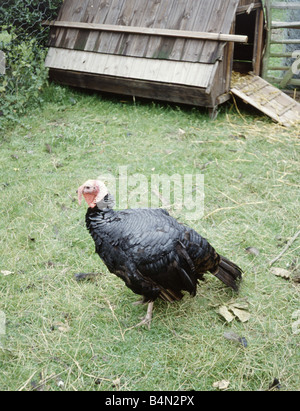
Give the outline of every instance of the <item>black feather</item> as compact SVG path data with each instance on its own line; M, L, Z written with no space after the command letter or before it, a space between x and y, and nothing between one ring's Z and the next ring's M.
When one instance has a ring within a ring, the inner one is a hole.
M184 290L195 296L198 280L202 279L205 272L209 271L231 288L237 290L237 281L241 276L241 269L233 263L218 254L208 242L194 230L180 223L169 215L168 211L161 209L132 209L120 211L109 209L101 210L97 207L88 209L86 216L86 225L95 242L97 252L110 271L120 277L132 291L143 296L145 301L154 301L157 297L169 302L182 299Z
M242 277L242 271L237 265L233 263L229 260L222 256L220 261L219 266L217 273L215 273L215 276L228 286L232 288L236 291L238 291L238 285L239 287L238 279L239 281Z

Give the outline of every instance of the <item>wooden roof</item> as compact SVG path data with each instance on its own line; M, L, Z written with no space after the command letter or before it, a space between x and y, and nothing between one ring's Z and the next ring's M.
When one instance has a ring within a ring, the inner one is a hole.
M229 34L240 0L147 0L142 8L140 0L64 0L57 21L75 23L87 23L164 29ZM160 59L193 63L213 64L222 57L224 42L199 39L173 38L166 36L157 36L72 28L62 27L53 27L51 32L50 47L112 55L152 59Z
M249 6L251 5L255 7L260 6L261 6L262 1L260 0L255 0L257 1L251 0L240 0L239 3L239 7L245 6Z

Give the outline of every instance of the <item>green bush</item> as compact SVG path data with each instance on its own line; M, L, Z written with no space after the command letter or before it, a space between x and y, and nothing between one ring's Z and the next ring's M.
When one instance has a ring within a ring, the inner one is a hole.
M41 26L42 20L50 20L55 18L62 0L49 0L45 1L27 0L4 0L0 7L0 50L5 53L6 63L6 73L0 76L0 129L6 122L17 120L19 116L25 113L29 107L34 107L43 102L42 92L47 84L48 73L44 65L44 61L46 56L46 46L48 35L48 30Z
M14 43L14 34L8 34L5 30L0 36L0 48L5 52L7 70L5 75L0 75L0 86L1 116L9 120L13 120L19 115L25 113L28 107L42 102L41 92L47 81L47 71L44 66L45 50L41 48L35 38L31 39L25 40L20 43ZM1 38L12 39L7 43L1 42Z
M19 41L22 41L29 37L35 37L41 42L45 44L47 40L48 32L42 25L43 20L51 20L56 18L59 8L63 1L64 0L46 0L42 1L34 0L2 0L0 7L0 26L13 26Z

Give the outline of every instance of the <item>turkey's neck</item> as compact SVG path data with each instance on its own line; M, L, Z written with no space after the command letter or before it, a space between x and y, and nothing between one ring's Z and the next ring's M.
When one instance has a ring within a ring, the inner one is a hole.
M97 208L101 211L106 211L113 208L115 205L115 201L113 196L109 193L99 202L97 202Z
M87 227L89 230L99 225L99 223L107 221L111 221L113 219L116 212L112 209L108 208L103 209L99 209L98 204L96 207L92 208L88 208L86 215L86 223Z

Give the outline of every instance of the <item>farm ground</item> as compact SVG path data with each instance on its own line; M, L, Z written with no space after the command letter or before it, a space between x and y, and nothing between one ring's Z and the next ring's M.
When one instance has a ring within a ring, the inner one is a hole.
M4 348L0 349L0 390L213 390L213 383L224 380L229 382L228 390L267 390L276 377L283 390L297 390L300 386L299 284L274 275L268 265L299 229L299 128L284 129L255 112L239 111L229 105L222 109L216 122L210 121L204 111L194 109L88 95L52 85L48 92L48 102L39 110L34 110L0 135L1 180L0 233L1 260L0 265L0 311L6 316L5 335L0 336ZM145 311L145 307L131 305L137 298L118 278L110 274L94 252L94 244L84 226L85 206L78 207L75 190L86 180L107 172L117 177L120 167L127 167L128 175L141 174L150 181L152 174L204 174L204 217L194 221L186 221L183 210L169 209L172 214L192 226L211 242L218 251L234 261L244 269L244 278L238 295L228 290L210 274L201 286L194 300L186 296L182 302L170 305L157 301L151 329L133 328ZM273 266L289 270L292 278L299 273L299 237ZM219 307L233 303L246 304L250 319L244 323L235 318L229 323L218 313ZM73 277L78 272L101 272L93 281L78 283ZM245 339L248 347L223 337L230 331Z

